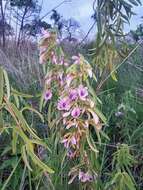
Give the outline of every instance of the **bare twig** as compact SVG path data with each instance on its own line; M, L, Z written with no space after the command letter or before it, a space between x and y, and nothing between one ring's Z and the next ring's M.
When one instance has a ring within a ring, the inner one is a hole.
M39 19L42 20L49 15L52 11L53 10L57 9L58 8L62 5L68 2L71 2L71 0L65 0L63 1L56 6L54 7L44 15Z
M94 27L96 23L96 21L94 21L94 22L90 28L87 33L77 46L80 46L87 38Z

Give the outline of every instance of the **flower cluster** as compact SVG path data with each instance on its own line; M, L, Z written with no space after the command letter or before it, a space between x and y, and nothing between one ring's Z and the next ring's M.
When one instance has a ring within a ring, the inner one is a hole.
M64 127L66 130L65 129L65 134L61 142L67 150L67 154L69 158L73 158L79 155L81 143L83 138L85 138L87 129L88 129L90 125L99 126L100 121L98 116L95 112L94 110L95 104L92 100L90 96L88 88L85 84L84 78L88 77L87 76L91 77L92 75L91 71L92 72L91 68L86 69L86 72L85 70L86 66L83 61L83 57L79 55L80 56L75 56L72 58L73 62L67 72L63 81L63 87L64 87L61 93L57 104L57 109L62 112L61 113L62 118Z
M102 126L100 122L100 119L96 112L96 104L93 100L87 82L88 78L94 77L90 64L86 61L82 55L73 56L70 60L67 60L63 54L63 51L59 51L60 47L57 49L58 45L56 41L56 37L54 33L46 33L42 42L40 46L41 49L40 54L40 63L47 63L48 69L45 74L45 84L44 97L45 101L49 101L53 96L53 92L55 89L57 98L56 105L57 109L60 114L60 118L58 122L62 127L61 142L65 148L67 152L67 156L69 159L80 158L85 165L84 172L79 168L77 173L74 176L78 177L80 181L84 183L93 181L94 179L93 175L88 166L89 160L86 151L85 147L89 146L88 150L89 149L94 150L88 136L91 127L93 127L96 131L100 131Z
M39 62L44 65L47 66L45 72L45 81L44 79L45 84L44 97L45 101L50 101L53 96L53 89L56 89L61 88L62 84L63 86L63 81L64 75L63 68L68 66L69 64L67 60L63 54L58 42L57 41L57 37L55 32L51 32L45 31L43 33L43 37L39 45L40 53L40 57ZM57 50L62 53L58 54L56 52Z
M69 184L71 184L75 178L78 178L80 182L81 181L83 183L90 183L96 180L98 175L97 174L97 173L93 171L89 171L89 170L85 172L83 168L82 170L77 168L78 169L75 168L73 169L71 169L70 173L69 171L69 176L71 176L71 179L69 180Z
M87 143L87 133L93 125L97 130L101 130L100 117L96 114L95 109L95 104L93 101L88 88L86 82L87 77L92 77L92 70L89 65L86 65L82 56L78 55L73 57L72 60L73 62L68 69L64 77L62 91L58 100L57 104L57 108L61 113L62 122L64 130L64 135L63 133L61 142L64 146L67 151L67 158L72 159L82 157L84 161L85 168L85 172L80 170L75 174L71 176L73 176L70 181L76 177L83 183L91 182L95 179L93 174L89 170L87 162L89 162L88 157L83 155L82 151L83 145Z

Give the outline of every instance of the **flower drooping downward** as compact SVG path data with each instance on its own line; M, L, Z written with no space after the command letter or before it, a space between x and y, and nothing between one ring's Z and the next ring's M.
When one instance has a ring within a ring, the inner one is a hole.
M71 101L72 99L72 101L77 99L78 95L77 90L75 89L71 89L73 90L70 90L69 97Z
M81 100L86 100L87 96L88 96L88 92L87 87L85 87L81 85L80 85L78 89L78 94Z
M71 113L72 117L74 118L78 118L80 116L81 112L80 108L77 107L73 109Z
M89 172L83 173L85 172L80 171L79 174L79 180L82 182L89 182L93 181L93 177L90 173L89 175Z

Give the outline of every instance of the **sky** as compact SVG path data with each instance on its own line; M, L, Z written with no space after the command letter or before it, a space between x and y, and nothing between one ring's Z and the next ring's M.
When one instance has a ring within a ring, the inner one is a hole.
M80 24L82 32L86 34L86 33L89 29L91 26L93 22L91 18L93 0L68 0L71 2L67 2L61 5L57 10L65 19L72 18L76 19ZM134 8L134 12L138 15L132 17L131 22L130 20L130 25L125 26L125 31L127 32L131 29L136 29L137 25L139 25L143 19L141 21L141 18L139 17L143 16L143 6L139 6ZM48 11L52 9L56 6L62 2L62 0L43 0L43 7L42 9L41 16L48 12ZM95 34L95 30L93 30L91 34L91 35ZM48 21L48 17L44 19Z

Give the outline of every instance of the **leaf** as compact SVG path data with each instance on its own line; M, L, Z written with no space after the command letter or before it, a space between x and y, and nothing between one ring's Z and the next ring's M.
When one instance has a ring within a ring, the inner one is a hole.
M26 98L32 98L33 96L34 95L30 95L19 92L12 88L11 91L13 92L11 93L21 97Z
M36 113L44 124L44 118L40 112L39 113L36 109L26 106L28 107L24 107L21 111L22 112L26 110L28 110Z
M121 172L117 172L111 182L111 186L112 185L117 182L118 182L120 177L121 177Z
M138 0L138 4L136 0L129 0L133 5L138 6L139 5L139 1ZM140 2L140 4L141 4L141 3Z
M21 107L20 106L19 97L15 94L13 95L17 108Z
M3 129L4 125L3 116L2 110L0 110L0 130Z
M31 150L28 150L28 153L35 164L39 166L43 171L47 171L49 173L54 173L54 170L53 170L41 161Z
M3 156L9 152L10 150L11 152L11 146L7 146L1 154L1 156Z
M105 116L101 113L97 107L96 106L95 111L96 113L105 124L107 123L107 120Z
M132 181L132 180L128 174L129 173L124 172L123 174L124 178L124 182L127 186L129 189L130 190L136 190L133 182Z
M92 144L90 138L91 138L90 135L88 128L86 131L86 137L88 144L92 151L93 151L97 154L99 151L96 149L95 144Z
M4 78L7 92L7 97L8 101L10 97L10 85L8 75L6 71L4 70L3 69Z
M142 137L141 136L143 137L143 127L138 127L133 133L131 136L131 141L134 142L139 139L138 138Z
M98 98L94 90L89 83L88 79L87 81L86 79L87 88L88 86L89 91L93 98L95 103L98 101L101 105L102 104L101 100Z
M42 93L40 100L39 107L40 113L42 111L44 99L44 97Z
M26 147L24 145L21 149L22 157L25 164L30 171L32 171L32 169L29 164L26 153Z
M0 66L0 105L1 105L3 101L4 91L3 92L4 85L3 72L2 68Z
M12 150L13 154L16 154L16 147L17 143L18 135L15 129L13 129L12 134Z
M100 133L101 135L109 141L110 141L110 139L107 134L103 133L105 132L101 130Z
M47 146L48 145L41 140L36 140L38 139L34 140L30 140L31 143L34 144L40 145L44 147L49 150L49 152L53 153L52 152L51 149Z
M33 130L33 129L30 128L23 116L21 112L17 109L15 105L11 103L12 104L10 104L17 118L20 122L22 128L30 133L30 135L31 135L35 138L40 140L40 139L35 133Z
M1 190L5 190L7 185L9 182L14 173L17 168L19 163L20 163L21 159L21 157L16 163L10 175L9 176L6 180L4 184L1 189Z
M53 125L52 126L51 121L52 117L51 119L52 107L52 102L50 102L48 108L48 116L47 114L48 120L48 127L51 129Z

